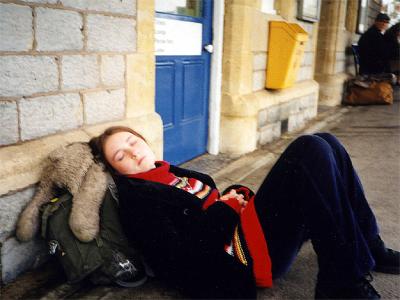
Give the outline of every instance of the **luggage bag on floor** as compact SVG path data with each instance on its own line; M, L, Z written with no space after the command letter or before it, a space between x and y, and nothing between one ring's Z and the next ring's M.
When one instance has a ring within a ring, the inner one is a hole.
M360 82L356 80L353 80L349 82L346 95L343 102L344 104L353 105L364 105L387 104L393 104L393 89L390 83L383 81L370 81Z

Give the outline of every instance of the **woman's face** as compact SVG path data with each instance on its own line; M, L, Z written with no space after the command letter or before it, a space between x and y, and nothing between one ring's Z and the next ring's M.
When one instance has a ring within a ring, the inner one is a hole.
M104 145L104 151L105 157L111 166L120 174L125 175L141 173L149 170L155 168L155 156L153 152L144 140L136 136L129 132L119 132L108 137Z

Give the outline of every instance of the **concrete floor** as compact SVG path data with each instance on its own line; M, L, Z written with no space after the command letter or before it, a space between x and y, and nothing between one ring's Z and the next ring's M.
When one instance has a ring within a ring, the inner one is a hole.
M347 148L362 181L368 199L376 214L381 230L381 235L386 243L393 248L400 249L400 129L399 101L390 106L373 106L341 108L326 111L300 132L282 135L282 138L250 154L240 157L206 155L183 165L187 167L212 174L221 190L231 183L241 183L256 190L279 155L294 138L301 134L319 131L327 131L336 135ZM28 298L55 299L63 298L86 299L165 299L182 298L179 294L153 279L137 289L127 289L112 287L69 286L58 281L49 281L43 272L24 275L15 283L3 288L4 299L21 299ZM317 268L316 257L309 242L301 250L289 273L282 279L275 281L273 289L259 289L258 299L309 299L313 297ZM384 299L400 299L400 276L374 273L374 285ZM240 172L244 166L252 170L247 173ZM54 270L46 271L54 274ZM36 283L31 281L34 276ZM28 287L33 284L33 289Z
M354 167L358 172L364 187L367 198L375 213L381 230L381 236L388 245L395 249L400 249L400 128L399 101L392 106L376 106L354 107L344 116L341 122L328 131L336 135L348 150L353 161ZM309 242L308 242L302 249L289 274L282 280L276 282L275 287L271 290L262 290L259 294L259 299L308 299L313 297L314 288L317 269L316 257ZM373 284L384 299L400 299L400 276L373 273L374 279ZM244 184L257 184L257 180L268 170L267 166L244 180Z

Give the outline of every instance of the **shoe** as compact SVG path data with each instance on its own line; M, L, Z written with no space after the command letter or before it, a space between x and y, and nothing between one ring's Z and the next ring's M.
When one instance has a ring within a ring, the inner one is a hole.
M131 257L129 258L120 252L114 251L113 255L113 259L108 270L111 276L113 282L123 287L131 287L129 288L137 287L143 284L147 281L147 276L143 265L139 257Z
M373 269L373 271L391 274L400 274L400 255L399 251L396 251L386 247L379 235L377 239L370 244L370 250L373 257L375 261L375 266Z
M362 278L354 283L350 285L342 287L321 284L320 282L317 282L315 293L315 299L380 299L381 297L379 294L371 284L372 277L369 273L365 278Z

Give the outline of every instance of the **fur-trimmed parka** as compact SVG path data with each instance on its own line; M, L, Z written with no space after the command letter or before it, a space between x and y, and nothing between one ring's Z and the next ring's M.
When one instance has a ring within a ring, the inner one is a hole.
M39 227L39 207L56 197L60 190L68 190L73 196L73 204L69 222L70 227L75 236L82 241L92 241L99 231L99 211L107 186L107 177L101 166L95 162L88 144L77 142L59 148L50 153L46 160L37 190L33 198L22 212L17 223L16 234L17 238L21 241L27 241L33 238L37 232Z

